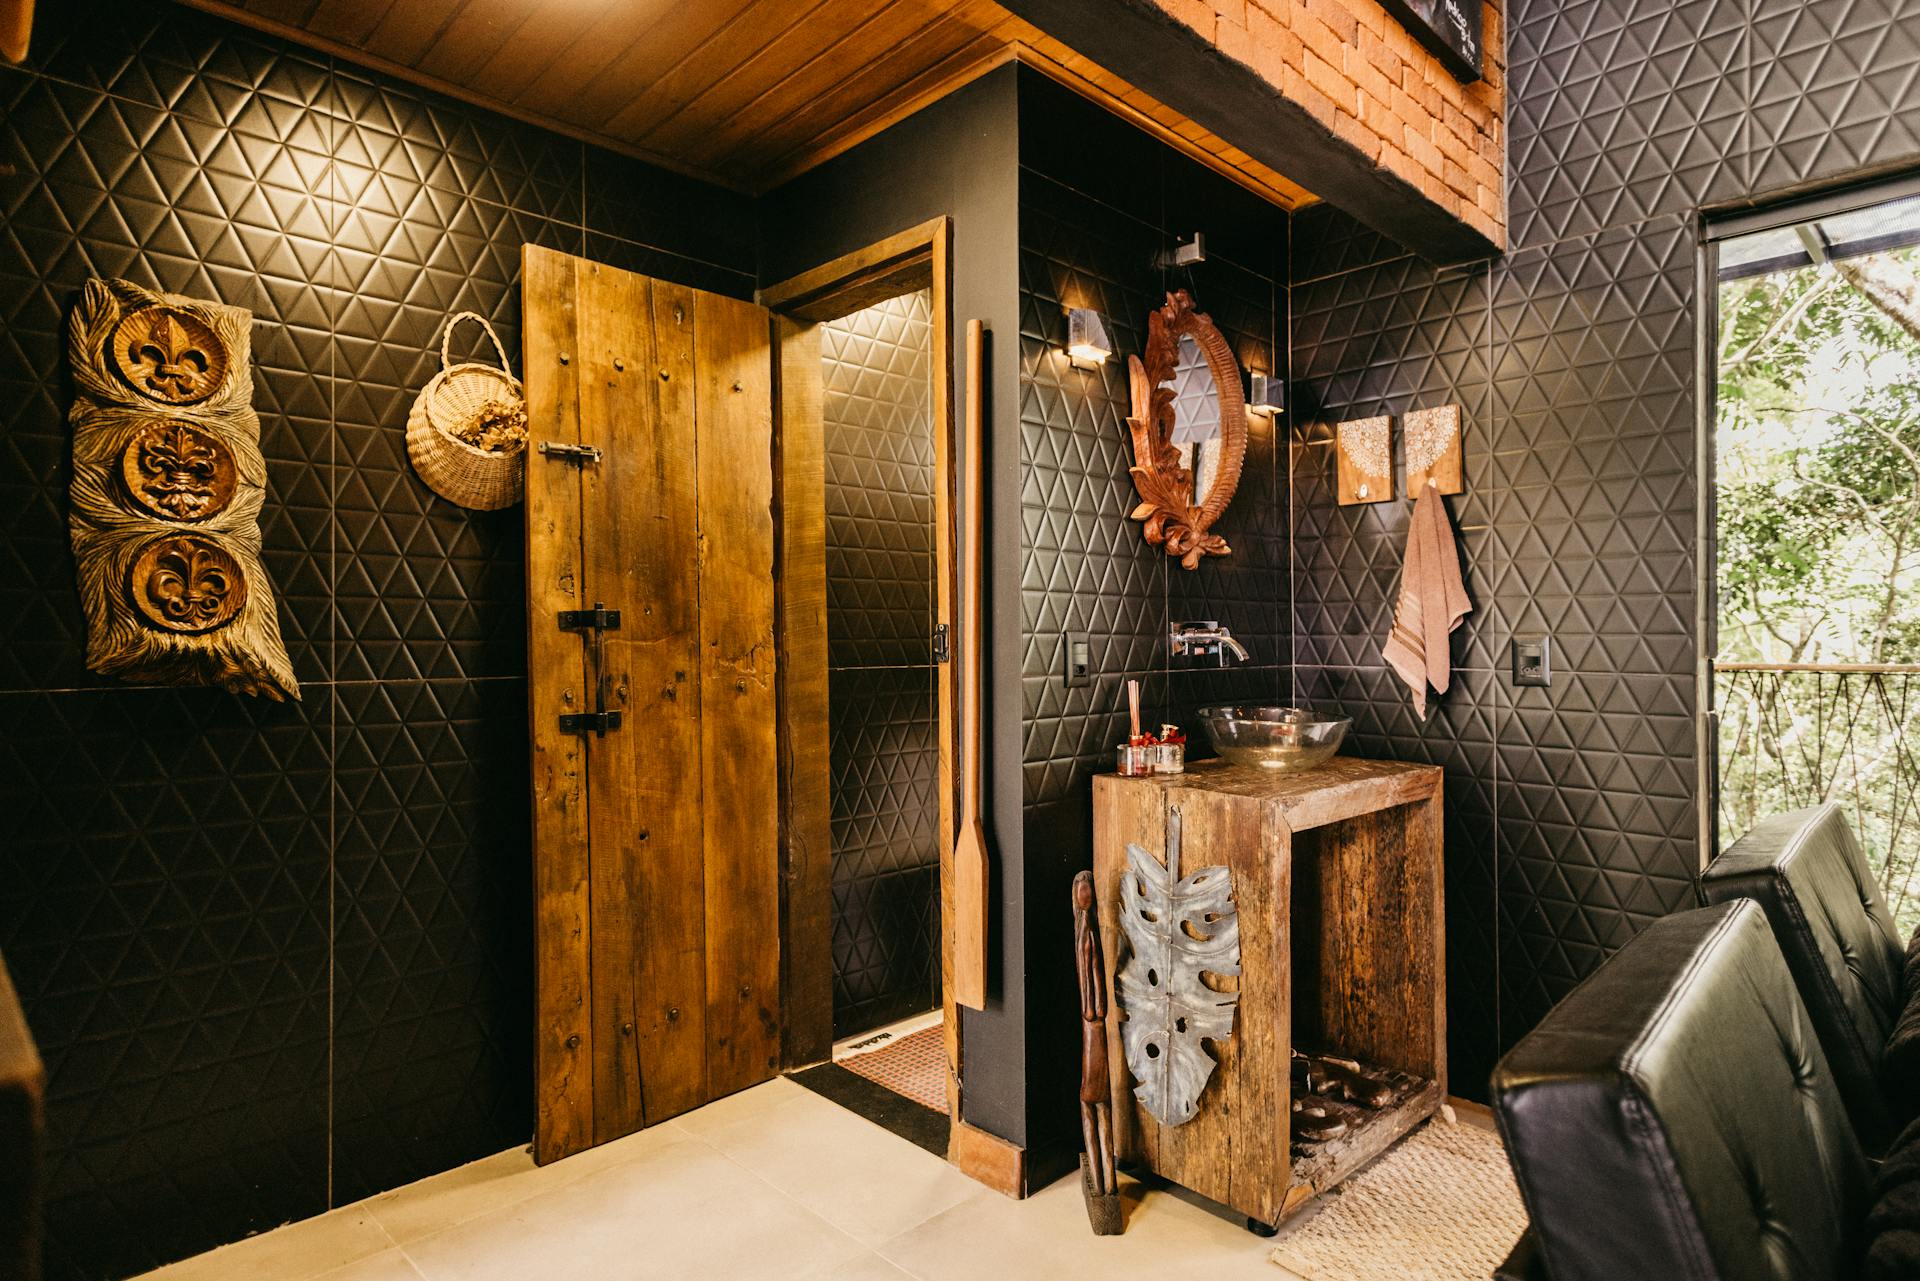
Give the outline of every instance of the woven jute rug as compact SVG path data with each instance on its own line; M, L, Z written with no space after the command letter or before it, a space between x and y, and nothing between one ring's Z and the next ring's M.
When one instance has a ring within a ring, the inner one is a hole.
M1271 1261L1303 1281L1486 1281L1521 1234L1528 1221L1497 1133L1478 1125L1435 1119L1411 1135L1363 1171L1321 1198L1326 1202L1277 1243Z
M839 1059L840 1065L940 1114L947 1114L946 1077L946 1058L943 1025L937 1023L871 1049Z

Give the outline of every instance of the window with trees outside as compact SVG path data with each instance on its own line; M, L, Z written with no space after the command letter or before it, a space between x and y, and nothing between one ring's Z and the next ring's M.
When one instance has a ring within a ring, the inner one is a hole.
M1717 242L1717 396L1713 427L1717 610L1712 668L1718 739L1717 833L1722 849L1768 814L1832 800L1845 806L1904 937L1920 922L1920 741L1911 732L1920 720L1920 193L1870 202L1845 199Z

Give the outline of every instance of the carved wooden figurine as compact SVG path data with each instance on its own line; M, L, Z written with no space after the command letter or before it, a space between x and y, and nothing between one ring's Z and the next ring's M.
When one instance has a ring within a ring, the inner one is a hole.
M88 630L87 663L92 670L141 684L208 684L279 700L300 694L279 634L274 594L262 561L258 517L264 502L266 471L258 443L260 422L251 405L250 312L149 291L127 282L92 280L85 287L69 328L69 358L75 383L69 525Z
M1072 888L1075 928L1075 951L1081 1010L1082 1071L1079 1100L1085 1154L1082 1163L1084 1193L1093 1230L1097 1235L1117 1235L1122 1229L1119 1209L1106 1023L1108 996L1091 871L1077 873Z

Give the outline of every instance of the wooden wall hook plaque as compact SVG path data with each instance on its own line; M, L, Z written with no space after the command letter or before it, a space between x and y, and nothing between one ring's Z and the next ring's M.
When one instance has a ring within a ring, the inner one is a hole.
M1391 420L1387 415L1339 423L1334 431L1337 460L1338 501L1340 505L1381 502L1394 497Z
M1461 410L1457 404L1408 412L1403 418L1403 438L1407 475L1407 497L1416 499L1431 482L1441 495L1452 495L1464 492L1464 471Z
M122 280L87 282L69 325L68 356L75 383L69 525L87 628L87 664L93 671L141 684L209 685L277 700L299 697L299 689L280 636L276 599L261 556L259 517L265 498L266 466L259 447L259 421L252 405L249 311L150 291Z

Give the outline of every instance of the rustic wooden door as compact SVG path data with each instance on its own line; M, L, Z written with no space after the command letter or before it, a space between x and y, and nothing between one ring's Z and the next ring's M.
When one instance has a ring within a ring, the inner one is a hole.
M633 1131L773 1076L780 1052L771 334L769 313L755 306L528 245L523 252L525 375L530 427L526 495L536 957L536 1159L544 1163Z

